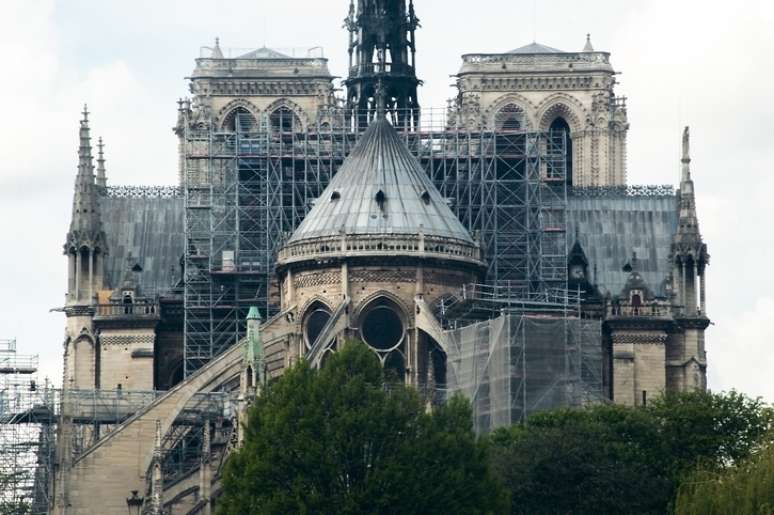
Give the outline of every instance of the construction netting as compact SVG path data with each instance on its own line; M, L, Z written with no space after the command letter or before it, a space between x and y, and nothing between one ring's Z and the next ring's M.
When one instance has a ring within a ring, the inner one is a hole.
M579 406L603 400L603 362L601 322L569 317L553 317L505 313L494 319L447 331L447 395L460 392L470 399L473 408L475 429L480 434L496 428L526 421L534 412L561 407Z

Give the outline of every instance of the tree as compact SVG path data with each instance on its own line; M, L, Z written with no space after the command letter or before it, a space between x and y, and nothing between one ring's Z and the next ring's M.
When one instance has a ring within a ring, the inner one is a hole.
M657 467L651 463L651 443L657 436L657 427L653 420L643 412L616 406L601 406L584 410L561 410L539 414L530 419L529 424L496 431L491 437L493 468L511 494L511 514L591 514L658 513L665 500L656 493L664 490L667 481Z
M511 494L512 513L602 514L609 513L666 513L672 504L680 482L700 463L708 470L716 471L744 459L762 446L772 425L771 411L759 400L753 400L735 392L720 394L693 392L665 396L646 407L596 406L583 409L566 409L534 415L526 426L517 426L495 432L491 437L493 468Z
M675 508L676 515L723 515L731 513L739 515L758 515L774 513L774 444L734 467L719 472L700 468L680 486Z
M759 399L752 399L735 391L718 394L696 391L679 394L669 394L656 400L646 409L660 425L660 439L664 446L663 452L669 460L670 474L674 480L678 480L700 462L707 470L720 470L744 459L769 443L774 427L774 411Z
M502 489L490 475L485 446L474 437L470 407L458 397L428 415L416 391L394 382L386 382L378 359L364 344L352 341L332 357L322 370L315 370L303 361L291 368L265 391L250 410L244 447L230 457L223 475L223 494L218 503L220 515L236 515L302 513L371 514L392 513L420 514L479 513L501 513L507 508Z

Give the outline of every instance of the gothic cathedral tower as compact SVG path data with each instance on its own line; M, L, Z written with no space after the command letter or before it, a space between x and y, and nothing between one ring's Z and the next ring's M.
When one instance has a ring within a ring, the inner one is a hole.
M420 23L415 14L413 0L409 0L408 7L405 0L358 0L357 8L352 0L349 14L345 21L345 26L349 31L349 74L345 84L347 88L347 109L359 127L364 127L374 118L377 108L377 102L384 101L386 109L398 128L419 128L419 104L417 96L417 89L420 82L416 77L415 63L416 44L415 33Z
M96 388L98 380L95 374L95 365L97 358L97 343L92 321L95 309L97 292L103 287L104 256L107 252L105 237L101 222L98 192L99 185L104 183L104 164L100 144L99 175L95 177L87 110L85 106L79 130L78 169L75 184L71 225L63 251L68 258L68 289L65 311L67 318L65 353L64 387L79 389Z

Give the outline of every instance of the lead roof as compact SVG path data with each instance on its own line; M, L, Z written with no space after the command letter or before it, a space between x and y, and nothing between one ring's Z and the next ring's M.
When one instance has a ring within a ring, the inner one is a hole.
M379 118L371 124L304 220L287 243L294 243L307 239L345 235L422 234L451 238L473 244L471 236L447 204L387 119Z

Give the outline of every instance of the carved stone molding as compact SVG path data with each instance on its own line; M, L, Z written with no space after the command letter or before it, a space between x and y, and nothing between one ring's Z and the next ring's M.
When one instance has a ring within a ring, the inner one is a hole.
M155 341L155 334L136 334L134 335L116 335L100 336L100 343L104 345L112 345L116 346L127 345L134 345L138 344L153 345Z
M613 332L612 337L613 345L638 344L647 344L664 345L668 339L668 335L664 332Z

